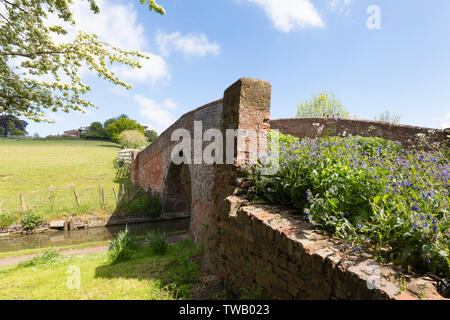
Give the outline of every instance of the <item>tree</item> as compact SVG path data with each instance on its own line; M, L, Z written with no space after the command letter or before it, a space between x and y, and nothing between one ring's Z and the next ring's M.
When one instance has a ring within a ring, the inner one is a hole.
M158 137L158 136L157 132L151 129L147 129L146 131L145 129L145 136L150 144L151 143Z
M329 94L325 92L318 95L313 95L313 99L301 103L298 107L297 117L301 118L322 117L335 117L348 118L349 114L343 107L341 103L337 100L334 94Z
M12 115L0 115L0 126L3 130L3 134L6 136L11 135L24 135L28 132L26 132L26 128L28 124L26 121L21 120L16 117Z
M78 32L70 42L56 43L54 37L68 34L63 27L55 25L48 25L50 13L59 18L61 22L75 24L70 6L73 0L0 0L0 114L7 114L19 117L23 116L36 121L51 121L46 119L44 111L48 110L55 112L59 110L66 112L73 110L82 111L88 107L97 107L91 102L84 99L83 95L90 91L90 87L82 81L80 74L80 68L84 66L93 71L100 77L110 81L115 84L131 89L131 85L121 80L107 67L112 64L117 63L127 65L133 68L141 67L140 59L149 59L149 57L137 51L125 50L100 41L96 35L83 32ZM164 9L153 0L138 0L143 4L148 4L149 10L164 15ZM94 0L86 0L90 3L90 8L93 14L97 14L101 11Z
M126 118L122 118L118 120L117 120L108 126L106 130L109 137L111 139L116 142L118 142L118 138L120 134L124 131L129 130L136 130L143 134L144 134L145 130L144 126L141 125L134 120Z
M104 139L108 138L108 135L106 131L103 127L102 123L98 122L92 122L90 126L86 133L86 134L83 135L84 138L91 138Z
M148 141L144 134L143 135L140 131L134 130L126 130L121 133L118 137L118 142L123 146L130 148L140 148L148 144Z
M123 118L127 118L129 117L125 114L121 114L121 115L115 118L111 118L105 121L103 126L105 130L106 128L107 130L107 128L110 124L115 122L116 121Z
M395 114L387 110L379 114L379 116L375 118L375 120L397 124L400 122L402 116L398 114Z

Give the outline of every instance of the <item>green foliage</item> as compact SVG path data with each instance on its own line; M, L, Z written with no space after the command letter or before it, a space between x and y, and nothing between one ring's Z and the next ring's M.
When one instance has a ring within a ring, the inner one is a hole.
M399 123L401 119L401 115L395 114L387 110L379 114L379 115L375 120L397 124Z
M149 143L151 143L155 140L157 139L158 135L156 131L150 129L145 131L145 135Z
M47 250L43 253L29 260L23 262L18 265L19 268L35 267L48 265L61 262L65 260L65 257L64 257L53 250L49 249L50 250Z
M144 146L148 143L148 141L144 134L143 135L140 131L134 130L126 130L122 132L121 132L119 136L118 137L118 143L122 145L124 147L135 149L139 149Z
M301 103L298 107L297 117L301 118L322 117L332 117L349 118L349 113L345 110L340 102L336 98L334 94L329 94L325 92L318 95L313 95L312 99Z
M242 293L241 294L240 300L261 300L262 298L262 290L261 286L256 288L249 289L245 288L241 288L238 290Z
M107 129L109 125L120 119L124 118L128 118L129 117L125 114L121 114L121 115L115 118L111 118L105 121L103 125L104 129Z
M143 4L147 3L150 11L154 11L164 16L165 12L164 8L160 5L157 4L155 0L139 0L141 4Z
M163 276L163 284L162 288L171 292L176 299L189 299L192 293L191 290L191 286L197 282L200 275L201 275L200 266L196 258L203 255L202 248L195 246L190 240L183 240L177 243L177 248L179 252L175 252L176 256L170 267Z
M119 135L124 131L130 130L134 130L138 131L142 134L146 133L145 132L145 128L134 120L126 118L121 118L110 124L108 126L106 130L109 137L111 139L116 142L118 142Z
M7 213L0 213L0 229L3 228L4 228L12 224L16 221L16 218Z
M57 135L49 135L45 137L45 139L50 140L79 140L79 138L77 137Z
M157 255L163 255L167 252L168 246L167 235L163 232L155 231L151 231L147 236L148 241L149 239L149 246L152 252Z
M35 121L51 121L45 118L45 111L59 111L68 112L72 110L81 111L88 107L96 107L93 103L82 98L91 88L81 80L80 67L85 66L99 76L115 84L130 89L130 85L120 79L106 66L117 63L135 68L141 68L141 59L149 59L148 55L135 51L122 49L98 40L97 35L79 31L70 41L59 43L54 42L55 36L67 35L67 31L59 25L63 23L75 24L70 6L73 1L67 0L48 0L44 1L36 0L0 0L3 9L0 21L0 114L4 113L16 116L24 116ZM163 14L165 10L153 0L139 0L143 4L147 4L150 10ZM99 14L100 10L94 0L88 0L93 14ZM58 25L48 25L48 18L50 14L59 19Z
M126 261L132 258L133 254L137 248L138 245L135 236L130 232L128 228L124 230L120 231L116 238L110 241L110 248L108 252L108 260L112 265L121 262Z
M320 227L345 240L348 250L358 251L363 243L371 243L376 247L379 255L399 264L421 268L450 275L449 247L450 243L450 196L450 162L440 153L405 149L396 143L378 138L361 138L363 137L307 139L300 140L292 137L281 135L280 170L274 176L261 176L261 169L266 165L261 162L245 169L249 185L248 194L252 199L293 206L314 227Z
M82 135L82 138L93 139L107 139L108 137L108 135L106 131L103 127L102 123L98 122L92 122L86 134Z
M28 124L26 121L21 120L16 117L12 115L1 115L0 113L0 126L3 130L3 132L0 132L1 135L10 136L8 135L17 136L22 136L26 134L26 128Z
M32 212L28 212L22 217L21 222L22 227L26 230L33 230L40 225L42 221L42 217L39 215Z
M156 218L160 216L162 211L162 205L161 201L158 196L154 195L144 195L129 203L124 201L119 204L115 212L126 213L138 213L147 214L151 217Z

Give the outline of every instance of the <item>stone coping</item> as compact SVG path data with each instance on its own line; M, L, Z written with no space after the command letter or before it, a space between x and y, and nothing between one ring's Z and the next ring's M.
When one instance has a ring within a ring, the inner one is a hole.
M372 298L379 299L402 300L415 300L419 299L434 300L447 300L438 293L436 287L436 281L426 276L421 276L405 272L393 264L383 264L374 260L369 250L364 249L356 254L345 250L343 241L320 230L314 229L305 221L294 210L274 205L253 204L240 196L231 196L226 199L231 204L230 216L246 216L252 220L252 231L255 225L262 225L273 230L274 245L285 248L289 256L296 257L299 252L308 255L313 263L319 263L324 273L332 278L345 273L344 281L348 287L354 287L354 283L348 282L364 282L372 289ZM333 284L338 285L337 279L329 279ZM350 295L346 298L351 299L355 298ZM257 234L260 229L256 228Z

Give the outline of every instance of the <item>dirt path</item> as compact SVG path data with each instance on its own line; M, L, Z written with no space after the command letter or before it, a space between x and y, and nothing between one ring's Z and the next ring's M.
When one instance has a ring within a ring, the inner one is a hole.
M81 248L76 248L58 251L58 253L64 256L68 256L85 255L106 252L110 246L107 245L102 245L98 246L89 247ZM32 254L19 256L9 257L4 258L0 259L0 267L12 266L31 259L36 256L42 253L38 253L36 254ZM180 234L176 235L168 236L168 243L174 243L188 238L188 234Z

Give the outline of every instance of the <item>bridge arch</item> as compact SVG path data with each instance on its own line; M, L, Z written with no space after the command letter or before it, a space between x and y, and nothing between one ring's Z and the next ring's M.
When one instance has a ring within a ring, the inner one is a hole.
M192 197L191 186L191 175L189 165L183 164L178 165L171 162L166 174L164 181L164 186L162 198L163 202L163 211L165 216L185 214L186 216L191 214Z

